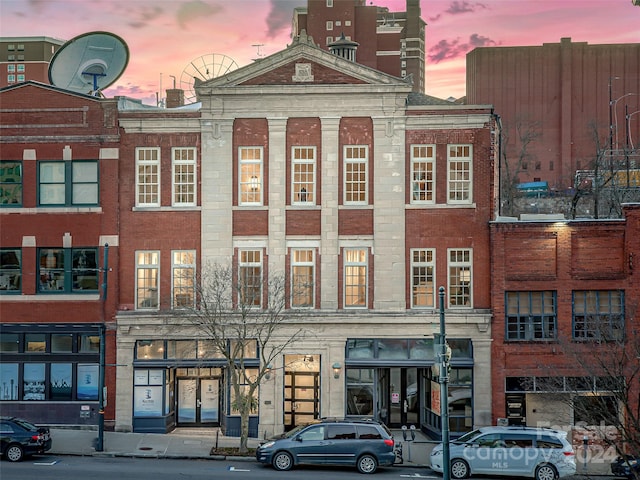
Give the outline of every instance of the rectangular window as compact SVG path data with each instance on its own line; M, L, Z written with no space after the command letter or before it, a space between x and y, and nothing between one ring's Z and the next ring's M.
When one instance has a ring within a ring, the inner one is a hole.
M617 290L610 291L573 291L573 339L580 340L618 341L623 339L624 327L624 292Z
M435 250L431 249L413 249L411 252L411 272L412 308L435 308Z
M21 162L7 161L2 161L0 164L0 206L5 207L18 207L22 205L22 166Z
M326 0L326 6L329 7L333 7L333 0Z
M15 78L15 74L11 74L7 75L7 82L10 83L14 83L16 81Z
M315 204L315 181L316 159L316 147L296 146L292 148L292 204L302 204L304 205Z
M328 45L332 43L333 43L333 37L331 36L327 36L326 39L326 45Z
M326 21L326 30L329 31L333 30L333 21Z
M555 339L557 336L556 293L552 291L523 291L519 292L506 292L506 340L533 341L542 341Z
M262 205L263 175L262 176L263 156L263 147L239 147L238 158L239 156L239 205Z
M435 199L435 185L434 181L435 173L435 145L411 145L411 161L412 195L411 203L434 203Z
M41 161L39 165L39 206L64 206L99 205L98 161L78 161L68 162Z
M16 70L15 65L11 64L7 65L7 72L11 73L15 73Z
M7 293L20 293L21 291L22 268L21 255L21 249L4 249L0 249L0 294Z
M461 204L470 204L472 200L472 145L448 145L448 203Z
M136 179L136 206L160 206L160 148L136 148L136 168L137 172Z
M17 67L17 72L25 72L25 65L23 64L18 64Z
M173 206L196 206L196 187L197 183L196 178L196 148L172 148L173 175Z
M73 353L73 346L74 334L51 334L51 353Z
M451 308L465 307L470 308L472 305L472 249L450 249L448 253L449 283L449 304Z
M294 249L291 253L291 306L295 308L308 307L314 307L315 303L314 301L315 281L314 283L315 261L314 250L310 249Z
M368 274L367 276L368 268L367 249L344 249L344 304L345 308L367 308Z
M196 269L195 260L196 252L192 250L188 251L172 251L172 281L173 291L172 296L173 304L173 308L191 308L195 306L195 295Z
M34 334L26 333L25 336L25 352L34 353L46 353L47 341L46 334Z
M23 396L22 400L29 401L38 401L45 400L45 363L24 363L23 366L24 370L23 375Z
M367 203L367 188L368 174L367 170L368 162L368 146L344 146L344 204L358 204L362 205Z
M49 400L66 401L72 400L73 383L72 378L72 363L52 363L50 366L49 398Z
M41 248L39 252L39 293L95 293L98 289L98 250L94 248Z
M25 80L25 75L23 74L18 74L17 77L17 81L20 82L24 82Z
M19 384L18 367L19 367L18 363L8 363L2 362L0 365L0 400L18 400L19 396L18 391Z
M136 254L136 309L158 309L159 305L159 274L160 264L159 266L160 254L158 251L138 251Z
M241 250L239 253L239 285L240 295L239 302L243 307L254 306L258 307L262 305L262 252L259 250Z

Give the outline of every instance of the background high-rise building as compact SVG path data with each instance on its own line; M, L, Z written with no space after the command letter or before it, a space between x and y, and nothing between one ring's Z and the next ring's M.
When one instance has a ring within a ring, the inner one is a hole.
M45 36L41 37L0 37L0 88L10 85L30 80L48 83L48 69L50 60L56 52L66 41Z

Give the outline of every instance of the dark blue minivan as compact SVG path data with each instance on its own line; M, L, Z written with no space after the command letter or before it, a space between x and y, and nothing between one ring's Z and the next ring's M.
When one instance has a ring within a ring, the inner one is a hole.
M379 466L392 466L395 461L394 441L390 431L384 424L370 420L346 420L324 419L317 423L297 427L259 446L256 452L256 457L259 462L272 465L276 470L283 471L290 470L294 465L305 464L337 465L354 466L362 473L374 473Z

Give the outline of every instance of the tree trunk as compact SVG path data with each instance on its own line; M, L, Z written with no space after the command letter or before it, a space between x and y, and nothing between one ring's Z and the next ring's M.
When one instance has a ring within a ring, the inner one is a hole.
M248 453L248 447L249 425L249 412L250 406L244 405L241 411L241 421L240 444L239 453L244 454Z

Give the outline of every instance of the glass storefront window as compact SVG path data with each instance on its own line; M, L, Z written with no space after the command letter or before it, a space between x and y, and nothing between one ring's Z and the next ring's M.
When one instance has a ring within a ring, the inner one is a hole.
M99 365L91 364L78 364L77 369L77 400L98 400L99 369Z
M136 343L136 359L141 360L163 359L165 349L163 340L138 340Z
M374 340L370 339L352 339L347 341L347 358L354 359L374 359Z
M243 358L257 358L257 342L254 340L245 340L244 343ZM230 348L232 352L237 348L238 341L232 340L230 343ZM241 355L237 355L235 357L237 358Z
M347 386L347 415L366 416L373 416L374 412L374 369L366 369L346 368Z
M33 401L45 400L45 363L24 363L23 386L23 400L35 400Z
M49 395L51 400L72 400L72 363L53 363L50 367L50 372Z
M72 353L73 347L73 334L51 334L51 353Z
M29 352L46 353L46 334L25 334L25 352Z
M433 360L435 357L434 352L434 348L433 339L427 339L415 340L411 339L413 340L409 340L409 355L410 359L421 360Z
M386 339L382 340L378 340L378 359L388 359L405 360L409 358L408 349L408 343L406 339Z
M19 350L19 335L11 333L0 333L0 353L17 353Z
M196 340L178 340L176 341L168 341L168 347L167 358L182 359L196 359Z
M84 334L80 336L80 353L99 353L100 347L100 337L97 335L84 335Z
M18 363L0 363L0 400L18 400Z

